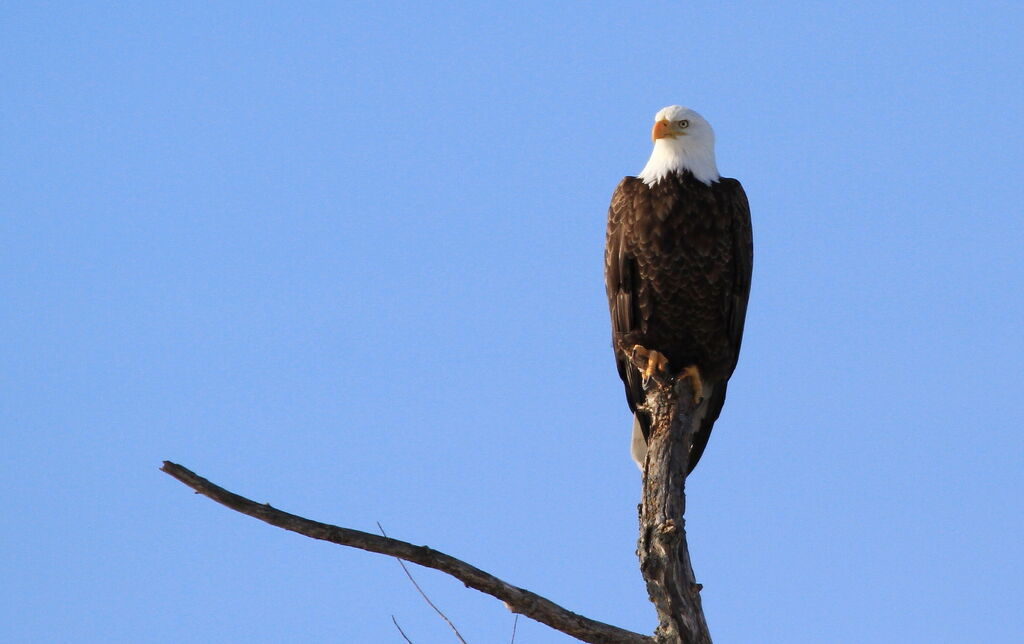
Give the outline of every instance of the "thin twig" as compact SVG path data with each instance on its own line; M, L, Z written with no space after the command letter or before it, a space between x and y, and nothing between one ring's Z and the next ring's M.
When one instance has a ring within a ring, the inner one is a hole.
M403 630L399 625L394 615L391 616L391 617L394 624L402 636L408 644L413 644L411 640L408 637Z
M396 557L396 559L409 579L412 584L427 603L448 625L452 629L459 641L463 644L467 644L456 627L446 615L430 599L415 580L405 564L401 559ZM387 534L381 524L377 522L378 527L382 535L386 538Z
M425 547L360 531L314 521L276 509L267 504L260 504L218 486L180 465L165 461L161 470L175 478L195 491L227 507L275 526L313 538L399 558L444 572L457 578L467 586L501 600L513 611L545 624L554 629L591 644L653 644L654 640L650 637L613 626L576 614L535 593L514 586L486 572L444 553Z

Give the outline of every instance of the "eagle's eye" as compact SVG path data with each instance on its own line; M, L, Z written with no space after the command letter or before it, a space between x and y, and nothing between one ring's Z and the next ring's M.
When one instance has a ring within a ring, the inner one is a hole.
M678 121L677 124L679 128L684 129L688 127L689 125L689 121L685 119Z

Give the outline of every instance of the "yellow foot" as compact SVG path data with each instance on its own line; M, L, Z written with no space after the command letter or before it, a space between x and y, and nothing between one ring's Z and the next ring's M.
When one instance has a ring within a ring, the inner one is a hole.
M636 365L638 355L646 361L645 366L641 369L642 383L645 388L648 386L651 378L657 375L662 375L667 373L668 360L664 355L655 350L649 350L639 345L634 345L631 351L631 358Z
M699 370L696 365L690 365L683 369L681 373L677 376L677 380L685 378L689 380L693 394L693 403L695 407L703 401L703 390L702 381Z

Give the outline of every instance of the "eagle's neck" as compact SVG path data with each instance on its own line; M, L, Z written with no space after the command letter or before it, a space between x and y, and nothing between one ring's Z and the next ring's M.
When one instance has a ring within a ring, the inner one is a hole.
M644 168L638 176L649 186L656 184L672 172L681 172L687 169L698 180L708 185L719 180L720 176L717 169L713 146L684 145L681 139L662 138L655 141L651 156Z

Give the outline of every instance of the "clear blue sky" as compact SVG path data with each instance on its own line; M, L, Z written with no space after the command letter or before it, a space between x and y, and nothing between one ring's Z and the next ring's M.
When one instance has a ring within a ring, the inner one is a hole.
M400 642L392 613L416 644L453 641L391 559L308 540L220 508L157 471L162 459L173 459L240 493L310 517L432 545L594 618L648 633L655 625L634 557L639 476L628 455L629 418L611 355L602 270L605 211L615 184L645 164L652 115L678 102L701 111L717 129L719 169L744 182L754 215L756 258L746 340L724 413L689 487L688 525L694 562L715 642L1024 642L1024 488L1022 147L1024 10L1017 2L707 3L486 3L430 7L388 3L56 3L6 3L0 10L0 419L4 456L0 476L0 640L7 642ZM498 602L437 573L416 568L419 580L474 644L508 641L513 618ZM570 640L522 619L516 642L528 644Z

